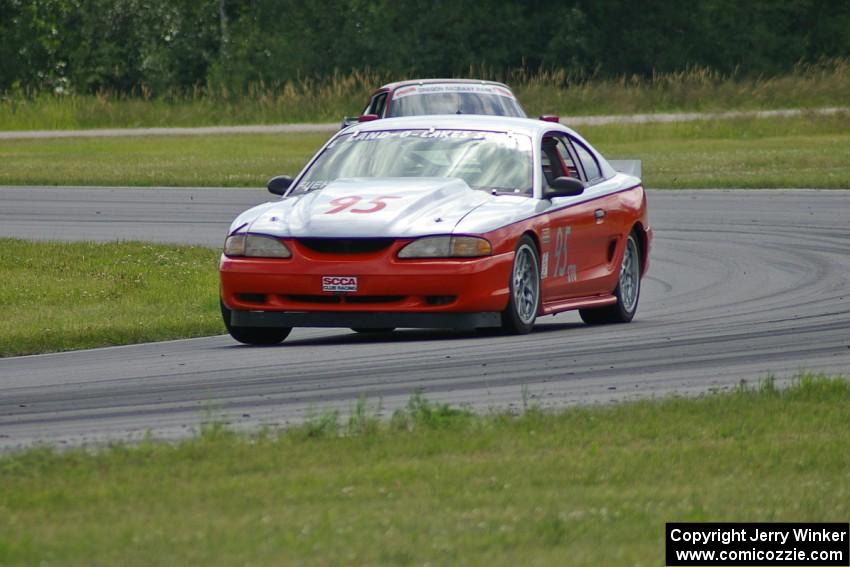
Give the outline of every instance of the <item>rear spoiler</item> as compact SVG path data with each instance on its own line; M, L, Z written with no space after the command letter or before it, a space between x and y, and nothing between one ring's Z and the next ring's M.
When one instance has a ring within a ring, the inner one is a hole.
M629 175L640 178L642 173L642 164L641 160L609 160L610 165L617 171Z

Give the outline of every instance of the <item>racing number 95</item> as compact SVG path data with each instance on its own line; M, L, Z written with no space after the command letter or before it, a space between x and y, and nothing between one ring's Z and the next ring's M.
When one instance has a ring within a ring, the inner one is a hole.
M376 212L385 208L387 203L383 201L390 199L397 199L401 197L397 196L382 196L376 197L367 202L370 206L366 208L351 208L362 200L362 197L353 195L351 196L346 196L331 200L329 204L333 206L323 214L335 214L350 208L350 213L363 214L367 214Z
M563 277L567 269L567 256L568 252L567 237L570 233L570 226L556 228L554 254L554 264L551 272L554 277Z
M553 264L551 272L554 277L567 277L567 281L572 282L576 281L577 277L576 268L575 264L568 264L568 237L571 231L570 225L556 228Z

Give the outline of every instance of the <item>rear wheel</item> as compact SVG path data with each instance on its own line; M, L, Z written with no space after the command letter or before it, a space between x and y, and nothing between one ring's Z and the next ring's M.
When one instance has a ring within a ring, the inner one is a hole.
M503 331L512 334L525 334L530 332L534 325L540 305L540 277L538 253L535 245L532 239L526 235L520 239L515 254L510 283L510 297L508 305L501 317Z
M350 329L357 333L366 334L383 333L387 333L391 332L395 330L395 328L366 328L354 327Z
M634 234L630 234L627 240L622 262L618 284L614 292L617 299L616 304L600 308L578 310L584 323L595 324L626 323L632 320L636 312L640 293L641 278L640 269L641 262L639 248Z
M233 339L244 344L253 345L275 345L281 343L291 332L291 327L253 327L231 326L231 310L220 301L220 306L223 320L228 332Z

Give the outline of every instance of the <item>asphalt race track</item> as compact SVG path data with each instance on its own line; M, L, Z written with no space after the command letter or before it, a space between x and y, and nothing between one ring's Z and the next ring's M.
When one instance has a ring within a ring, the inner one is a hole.
M361 396L389 411L404 404L415 390L422 390L429 399L486 408L521 407L524 402L552 406L724 389L772 375L783 381L802 370L850 373L850 191L724 191L650 191L650 214L655 233L655 244L637 318L629 325L590 328L573 313L540 319L535 333L518 337L481 337L472 333L408 330L368 338L345 330L296 329L280 347L256 348L239 345L225 336L0 360L0 449L45 442L69 445L112 439L137 439L148 431L169 439L192 433L206 415L228 420L236 429L301 421L308 413L336 407L346 411ZM0 237L103 240L132 239L219 245L234 214L269 197L264 191L230 189L162 189L0 188Z

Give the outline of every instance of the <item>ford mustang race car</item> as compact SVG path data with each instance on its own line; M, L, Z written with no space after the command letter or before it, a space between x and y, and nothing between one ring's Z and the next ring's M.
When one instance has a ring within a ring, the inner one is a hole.
M639 178L618 171L577 133L560 124L529 119L477 116L430 116L398 118L362 123L335 134L295 178L281 176L271 179L267 189L283 198L252 208L238 216L229 229L220 263L222 317L233 339L248 344L277 344L295 327L347 327L364 332L406 327L435 328L498 328L507 333L529 333L537 317L577 309L586 323L630 322L637 310L642 276L646 273L651 242L645 194Z
M390 117L445 114L473 114L520 117L526 117L525 112L508 86L497 82L464 79L426 79L422 80L411 80L387 84L374 91L360 117L344 117L342 124L343 129L355 123Z

